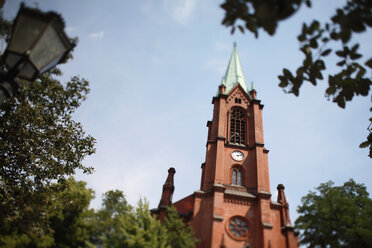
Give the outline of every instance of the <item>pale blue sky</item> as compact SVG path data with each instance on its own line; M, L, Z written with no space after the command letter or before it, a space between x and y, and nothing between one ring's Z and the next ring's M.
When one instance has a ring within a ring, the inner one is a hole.
M37 0L39 7L43 10L54 10L62 14L65 20L68 34L79 38L79 43L74 52L74 60L60 67L64 71L63 81L77 74L89 80L92 93L73 117L82 123L86 131L97 139L97 153L84 161L95 168L95 174L87 176L78 174L77 178L87 181L89 186L95 190L97 197L92 206L99 207L102 193L110 189L122 189L133 206L142 196L150 200L150 207L156 207L160 199L162 186L167 175L167 169L171 166L176 168L174 202L199 189L201 171L199 166L204 162L207 130L206 123L212 116L211 101L224 74L235 40L247 83L253 81L259 97L265 106L263 112L265 147L270 150L269 161L271 191L276 201L276 187L280 182L285 185L293 223L297 215L295 210L302 196L322 182L332 180L340 184L352 178L372 189L372 160L368 158L368 149L359 149L357 145L366 139L371 96L355 98L344 111L324 98L325 81L316 87L306 85L302 87L299 98L284 94L278 86L277 75L286 67L293 70L302 63L303 56L298 50L299 45L296 38L300 31L302 20L311 21L314 17L324 19L333 14L335 6L343 1L314 1L314 8L310 10L303 8L297 16L281 24L274 38L262 33L257 41L251 34L240 34L230 35L230 30L222 26L223 11L218 6L221 1L203 0L158 0L138 1L112 0L108 1L90 0ZM19 7L20 0L7 0L4 9L5 18L14 18ZM371 56L372 50L370 43L372 36L370 32L357 37L362 43L361 50L366 57ZM33 6L34 0L26 0L27 6ZM336 71L334 67L328 66L328 72Z

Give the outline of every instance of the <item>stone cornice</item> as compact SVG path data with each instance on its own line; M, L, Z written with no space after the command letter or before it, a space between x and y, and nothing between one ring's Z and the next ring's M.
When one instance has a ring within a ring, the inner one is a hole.
M281 209L282 207L282 205L281 204L277 202L271 201L270 204L271 209Z
M258 198L262 199L266 199L266 200L271 198L271 193L263 191L261 191L257 193Z
M265 105L261 104L261 100L255 99L253 99L252 102L254 104L259 104L259 107L261 110L265 107L263 106Z
M252 205L255 203L256 197L253 195L247 192L245 192L234 190L227 189L226 191L225 189L224 200L224 201L230 203L234 204L247 205Z
M230 143L226 143L225 146L238 149L249 149L249 146L236 144Z
M263 227L268 229L272 229L273 227L274 226L270 223L266 222L262 222Z
M197 198L207 198L213 196L213 191L211 190L205 191L199 190L194 192L194 197Z
M282 225L281 229L287 231L294 231L294 226L290 224L287 224L283 226Z
M221 184L214 184L213 187L213 191L216 192L223 192L221 193L225 192L226 188L227 187L225 187Z
M227 99L228 95L226 94L218 94L218 96L213 97L212 100L212 105L216 99L217 100L221 98L223 99Z
M223 216L221 215L213 214L213 220L216 221L222 221L223 220Z
M161 211L157 208L154 208L150 210L151 214L159 214L160 212Z
M257 147L264 147L264 144L260 143L255 143L255 144L251 146L245 145L241 145L229 143L226 143L225 146L238 149L244 149L251 150L256 148ZM209 141L206 143L210 144L208 143L216 143L216 141L212 142L214 141ZM269 151L264 148L264 152Z

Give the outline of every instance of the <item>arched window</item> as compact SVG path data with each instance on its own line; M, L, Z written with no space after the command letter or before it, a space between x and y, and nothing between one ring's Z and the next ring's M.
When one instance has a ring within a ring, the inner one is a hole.
M245 144L245 127L246 121L244 112L238 109L234 109L231 113L230 118L230 143L239 144Z
M240 168L236 167L234 167L232 171L232 184L242 186L242 172Z

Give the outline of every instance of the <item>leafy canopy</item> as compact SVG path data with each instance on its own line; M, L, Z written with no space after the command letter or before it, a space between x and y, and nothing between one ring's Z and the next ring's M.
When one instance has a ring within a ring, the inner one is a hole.
M40 204L43 204L42 212L45 217L44 220L47 224L38 227L40 228L33 227L32 231L25 230L21 224L16 220L8 221L1 226L0 237L0 247L14 248L19 247L86 247L86 242L89 238L89 227L90 223L86 221L93 215L94 211L88 209L90 202L94 197L94 192L90 189L86 189L86 183L82 181L76 181L71 177L62 183L53 183L47 187L50 191ZM41 211L40 206L36 206L35 211Z
M302 204L298 207L297 211L300 215L295 222L296 228L300 229L300 243L312 247L350 247L361 248L372 247L372 198L371 200L364 184L357 184L354 180L350 179L347 183L346 181L343 186L334 186L332 180L317 187L315 192L310 192L302 198Z
M348 0L342 8L338 8L329 21L322 23L316 20L309 24L303 23L301 32L297 38L300 44L300 50L305 57L294 73L284 67L282 75L278 76L280 82L279 86L286 92L299 96L299 91L304 82L308 82L315 86L320 81L325 78L326 63L325 58L332 54L337 59L336 66L340 69L336 73L328 75L328 87L325 92L326 97L334 102L341 108L345 108L347 101L352 101L354 96L368 96L372 83L372 57L362 60L363 55L359 53L359 43L351 43L352 36L366 31L372 26L372 0ZM279 23L297 13L301 6L311 7L313 0L226 0L221 6L225 11L225 16L221 24L231 28L232 34L237 27L243 33L247 30L258 37L258 32L261 28L270 35L274 35ZM372 159L372 127L368 126L369 134L366 141L361 144L361 148L370 147L369 155ZM368 120L372 124L372 117Z
M61 73L57 68L49 73L44 74L34 81L22 81L19 93L0 105L0 227L1 233L7 233L9 225L15 225L21 233L29 233L42 232L49 227L46 214L48 203L53 195L63 189L50 186L57 181L62 186L67 183L66 178L74 174L77 170L81 170L85 173L91 173L94 169L81 163L85 157L95 152L94 145L95 141L93 137L86 135L80 123L74 121L71 116L85 99L89 91L89 84L87 80L77 77L72 77L70 81L63 83L58 80ZM0 14L0 40L5 41L9 38L11 22L4 20ZM6 73L5 65L0 65L0 73Z
M134 208L128 204L122 191L116 190L105 192L103 201L102 208L96 212L92 224L92 234L90 240L90 244L97 247L108 247L112 248L121 247L140 248L144 247L157 248L190 248L194 247L195 241L192 230L182 222L174 208L169 208L167 215L163 224L158 221L155 217L151 216L147 202L140 200L136 208Z

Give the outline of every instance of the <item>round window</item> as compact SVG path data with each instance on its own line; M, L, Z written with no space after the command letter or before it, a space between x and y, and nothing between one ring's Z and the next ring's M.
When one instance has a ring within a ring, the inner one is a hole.
M239 216L235 216L231 218L227 224L228 233L234 238L239 239L245 239L248 235L248 224L245 218Z

